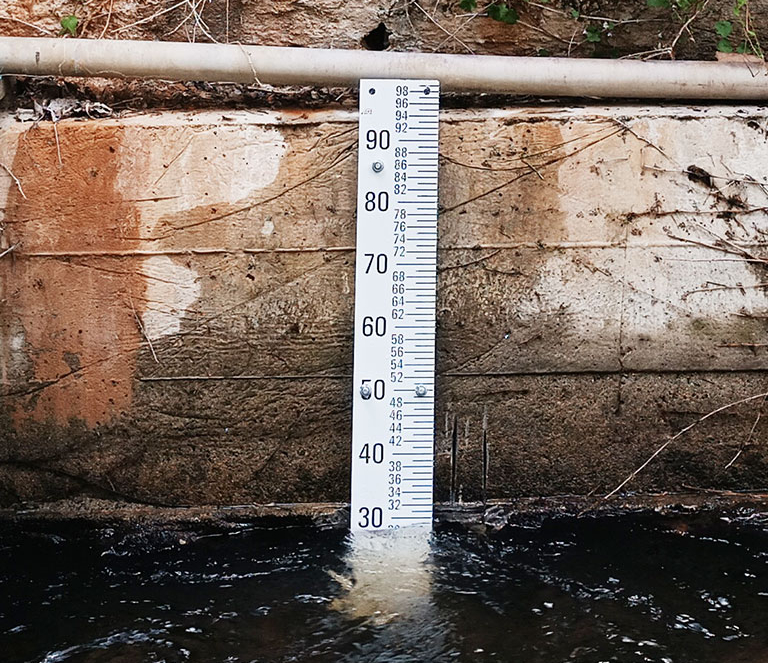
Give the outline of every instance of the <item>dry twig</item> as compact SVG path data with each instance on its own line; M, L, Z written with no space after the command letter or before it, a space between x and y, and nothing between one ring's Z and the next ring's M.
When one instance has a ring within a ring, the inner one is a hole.
M255 67L249 52L248 52L240 42L236 42L240 49L246 57L252 72L254 80L261 88L263 85L258 77Z
M682 36L686 30L690 35L690 25L701 13L707 6L710 0L705 0L703 3L695 12L681 27L673 41L667 49L670 58L674 59L675 55L675 49Z
M226 0L225 9L225 35L226 43L230 43L230 0Z
M439 29L466 49L470 54L474 54L474 51L462 40L450 32L438 22L419 4L418 0L411 0L406 4L411 4L420 10L429 21L430 21Z
M47 29L31 23L22 20L17 18L12 17L6 14L0 14L0 20L10 21L21 24L34 29L45 35L50 36L55 36L55 33Z
M113 8L113 4L114 0L110 0L109 7L105 24L98 38L103 39L109 27L112 16Z
M748 447L753 437L758 424L762 416L763 409L767 400L764 396L757 414L746 440L741 445L737 452L725 467L725 469L729 469L742 454L744 450Z
M704 293L727 290L738 290L745 294L746 289L760 289L768 287L768 282L762 282L746 286L741 284L731 285L719 284L711 282L707 282L709 287L698 288L687 292L682 295L681 299L686 300L691 294Z
M432 52L437 52L443 46L448 42L455 38L457 34L465 28L470 22L482 14L477 13L473 13L458 27L432 49Z
M133 27L147 23L152 21L156 18L172 11L182 6L187 4L187 0L180 0L180 1L171 6L157 12L147 17L121 27L112 30L112 34L116 34L125 31Z
M26 201L27 197L23 189L20 181L18 178L6 164L0 162L0 167L3 168L12 179L16 185L21 195Z
M700 423L730 408L759 399L766 399L768 396L768 391L733 402L727 404L709 412L698 419L681 430L659 447L638 467L633 471L617 486L607 494L602 499L608 499L620 491L626 485L631 481L657 457L673 442Z
M11 246L0 253L0 258L2 258L10 254L19 246L20 246L21 242L17 242L17 243Z
M187 0L187 3L190 8L190 12L195 21L192 40L194 43L196 36L196 31L198 27L201 32L213 42L218 44L218 40L211 34L209 27L202 17L202 10L198 13L198 9L207 1L205 0L199 0L196 4L191 0Z
M723 348L755 348L768 347L768 343L752 343L740 342L738 343L726 343L717 345L716 347Z
M129 303L134 317L137 324L143 336L147 342L150 349L152 355L156 363L160 363L152 343L146 332L144 327L138 315L133 302L132 296L129 293Z
M63 165L61 153L59 136L57 126L57 121L53 121L53 126L56 144L58 161L59 166Z

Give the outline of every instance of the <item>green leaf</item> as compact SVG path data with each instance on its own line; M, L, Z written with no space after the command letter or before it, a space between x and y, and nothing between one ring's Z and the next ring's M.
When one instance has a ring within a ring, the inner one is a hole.
M733 52L733 47L728 39L724 38L718 42L717 46L717 50L721 52L728 53Z
M62 29L60 34L68 33L72 36L76 36L76 31L79 21L77 17L73 15L67 15L62 18L60 22Z
M669 8L671 5L670 0L646 0L647 6L655 8Z
M509 8L509 10L504 20L507 24L513 24L517 23L519 19L519 15L517 11L513 8Z
M575 19L579 19L580 17L580 11L574 8L571 8L570 11L571 16Z
M729 36L733 30L733 26L730 21L720 20L715 25L715 30L717 34L721 37L725 38Z
M460 0L459 5L463 10L470 12L474 12L477 7L477 0Z
M736 0L732 10L735 17L739 16L743 7L748 3L748 0Z
M600 28L592 25L588 25L585 31L586 35L586 41L590 43L599 43L601 40L601 33Z
M746 42L742 42L736 49L736 52L740 54L744 54L748 52L748 46Z
M509 24L515 24L519 18L517 11L513 8L508 7L504 2L500 4L492 4L487 9L488 16L494 20Z

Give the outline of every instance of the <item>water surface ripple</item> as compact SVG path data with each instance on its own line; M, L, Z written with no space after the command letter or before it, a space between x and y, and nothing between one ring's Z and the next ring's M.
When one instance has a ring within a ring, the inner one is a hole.
M370 661L380 663L431 661L590 662L768 662L768 517L754 512L740 516L636 516L550 519L534 527L515 527L493 535L451 528L428 536L418 533L351 538L342 532L300 528L271 530L244 526L235 532L141 533L67 525L0 525L0 662L89 663Z

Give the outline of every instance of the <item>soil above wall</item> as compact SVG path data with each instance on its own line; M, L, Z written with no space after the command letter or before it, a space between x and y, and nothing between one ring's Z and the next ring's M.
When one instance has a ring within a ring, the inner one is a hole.
M560 57L713 60L729 49L761 54L761 37L768 36L768 0L749 0L736 15L734 0L709 0L694 2L687 9L685 0L673 0L670 7L649 7L646 0L617 3L610 0L512 0L507 4L518 20L512 24L490 18L486 9L490 3L482 1L469 13L456 0L432 2L428 0L356 0L340 3L329 0L269 2L262 0L204 0L193 13L188 4L171 0L49 0L45 2L10 0L0 12L0 36L61 37L61 19L74 16L78 19L73 35L79 38L241 43L278 46ZM30 108L33 101L69 97L104 102L118 111L130 108L283 107L287 106L356 105L356 93L346 89L327 90L314 88L281 90L255 85L56 79L20 79L11 86L11 104ZM511 99L499 99L491 95L458 95L444 105L507 105Z
M60 18L71 15L78 18L75 36L89 38L163 40L235 43L383 50L519 55L540 55L586 57L671 57L681 59L713 59L726 29L715 27L719 20L733 24L726 38L735 50L742 43L747 28L755 32L747 50L753 50L768 27L768 1L749 0L737 16L734 12L735 0L713 0L689 3L673 0L670 7L649 7L645 0L618 3L613 0L511 0L505 20L518 20L513 24L491 19L484 10L490 3L481 0L474 11L466 11L457 0L351 0L347 2L328 0L268 2L264 0L205 0L194 13L186 3L169 0L49 0L45 2L10 0L0 12L0 34L11 36L55 36L61 32Z

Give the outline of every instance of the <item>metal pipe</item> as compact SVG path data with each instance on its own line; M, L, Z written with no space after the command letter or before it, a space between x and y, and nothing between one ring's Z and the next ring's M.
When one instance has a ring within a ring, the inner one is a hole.
M768 100L768 67L763 63L736 63L685 61L655 61L549 58L382 52L282 47L143 41L0 37L0 74L208 81L278 85L353 86L362 78L416 78L440 80L444 90L499 93L520 95L743 100Z

